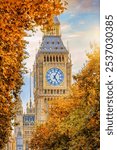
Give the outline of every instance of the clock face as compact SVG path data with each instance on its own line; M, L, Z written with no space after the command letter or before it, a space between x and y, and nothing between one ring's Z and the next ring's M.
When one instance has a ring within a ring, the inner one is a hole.
M47 82L51 85L56 86L60 85L63 81L64 79L64 75L62 71L60 69L56 68L52 68L48 70L46 76Z

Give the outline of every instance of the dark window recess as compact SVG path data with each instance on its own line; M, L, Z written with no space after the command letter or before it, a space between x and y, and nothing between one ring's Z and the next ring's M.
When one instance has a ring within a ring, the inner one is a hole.
M45 104L47 101L46 97L44 100Z
M59 60L61 63L61 56L59 56Z
M51 90L51 94L53 94L53 90Z
M59 90L57 90L57 94L59 94Z
M64 56L62 56L62 61L64 61Z
M50 62L52 62L52 57L50 55Z
M46 62L46 57L44 55L44 62Z
M58 63L58 56L56 56L56 60Z
M47 60L49 63L49 57L47 55Z
M55 63L55 57L54 55L53 60Z
M63 94L65 94L65 90L63 90Z
M47 93L46 89L45 91L45 95Z

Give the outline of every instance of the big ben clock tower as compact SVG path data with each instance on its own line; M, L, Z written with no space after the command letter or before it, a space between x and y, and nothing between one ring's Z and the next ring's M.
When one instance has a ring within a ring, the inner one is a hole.
M61 39L60 28L60 23L57 17L55 15L54 20L54 24L51 31L45 31L44 34L41 45L36 56L34 67L34 95L35 107L35 111L36 121L38 121L41 123L45 122L47 118L48 114L48 101L53 100L68 93L69 89L71 85L71 59L68 51L64 45Z

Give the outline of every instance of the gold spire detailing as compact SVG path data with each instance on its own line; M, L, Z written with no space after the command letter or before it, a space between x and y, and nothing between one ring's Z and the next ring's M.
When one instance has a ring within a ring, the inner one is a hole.
M31 82L31 69L30 72L30 112L32 112L32 104L31 97L32 99L31 92L31 85L32 87Z
M53 21L54 23L51 29L52 30L45 30L43 31L45 36L60 36L60 23L57 16L54 16Z
M27 103L27 109L26 107L27 113L33 113L34 111L34 110L32 102L32 89L31 91L32 87L31 76L31 69L30 72L30 98L28 102Z

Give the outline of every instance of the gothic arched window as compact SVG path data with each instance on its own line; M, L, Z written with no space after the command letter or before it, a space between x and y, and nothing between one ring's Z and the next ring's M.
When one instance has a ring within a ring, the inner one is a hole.
M44 62L46 62L46 56L44 56Z
M47 62L49 62L49 57L47 55Z
M56 56L56 60L58 63L58 56Z
M53 60L55 63L55 56L53 56Z
M54 94L56 94L56 90L54 90Z
M52 62L52 56L50 56L50 62Z
M59 60L61 63L61 56L59 56Z
M59 94L59 90L57 90L57 94Z
M51 90L51 94L53 94L53 90Z
M62 56L62 60L64 63L64 56Z

